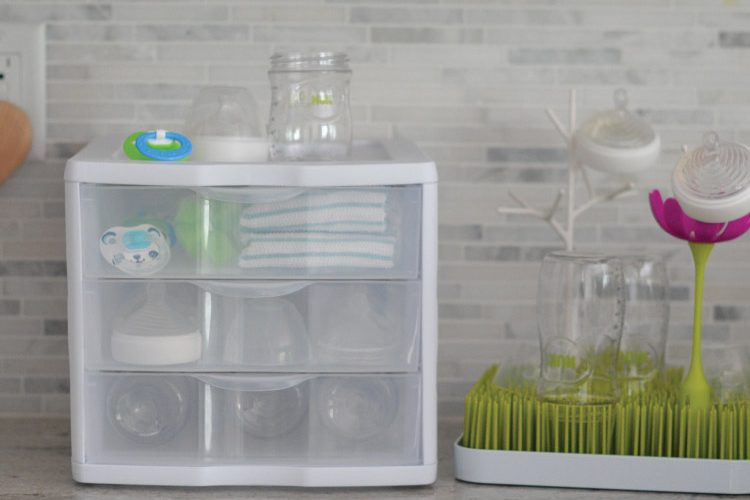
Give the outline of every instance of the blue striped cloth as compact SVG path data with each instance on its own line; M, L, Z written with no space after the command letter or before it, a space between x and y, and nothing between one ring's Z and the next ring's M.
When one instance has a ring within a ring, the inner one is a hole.
M240 220L243 249L239 259L240 268L327 268L344 267L391 268L394 264L395 238L386 234L386 209L387 193L383 190L368 189L364 190L343 190L312 191L288 200L254 205L244 208Z

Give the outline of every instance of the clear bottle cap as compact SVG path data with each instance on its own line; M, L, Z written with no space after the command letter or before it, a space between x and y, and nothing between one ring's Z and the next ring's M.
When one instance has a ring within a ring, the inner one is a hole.
M696 220L718 223L731 221L750 213L750 149L742 144L730 142L722 142L715 131L704 133L702 145L683 154L675 168L672 179L673 191L685 213Z
M659 137L650 124L627 109L628 97L625 89L618 89L613 93L614 109L596 113L579 128L576 134L576 151L581 162L593 168L607 172L619 174L626 174L640 171L653 165L658 157L660 146Z

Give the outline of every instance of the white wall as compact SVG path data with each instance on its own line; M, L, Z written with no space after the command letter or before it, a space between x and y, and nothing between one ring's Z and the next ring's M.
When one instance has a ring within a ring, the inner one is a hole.
M726 139L750 141L750 1L660 0L334 1L0 1L0 22L47 22L48 163L24 165L0 190L0 414L66 414L67 400L62 160L78 150L88 139L102 132L126 133L149 127L178 127L197 88L210 83L247 84L265 108L268 98L267 59L275 49L314 46L348 50L354 62L353 103L358 137L403 135L414 139L439 162L441 177L441 317L440 392L443 414L460 414L463 392L487 364L511 353L514 345L536 339L533 307L539 258L559 244L548 228L526 217L497 216L495 206L510 202L506 194L509 186L543 203L564 176L562 145L542 112L549 105L564 114L569 86L579 88L580 117L610 105L612 91L620 85L628 88L634 108L657 127L666 145L661 164L649 177L647 185L664 186L682 143L697 143L703 130L714 128ZM612 249L638 244L678 251L673 260L673 343L689 338L691 269L687 247L662 234L650 217L643 192L640 196L594 210L581 220L578 237L582 246ZM740 241L715 251L707 284L706 334L709 343L748 338L750 261L747 242Z

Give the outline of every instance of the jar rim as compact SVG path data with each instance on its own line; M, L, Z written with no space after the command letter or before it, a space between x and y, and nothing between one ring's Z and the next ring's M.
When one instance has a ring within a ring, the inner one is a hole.
M287 70L321 70L344 71L350 71L349 64L349 57L345 52L327 51L288 51L286 52L276 52L270 57L271 67L270 71Z
M592 263L606 263L619 258L615 255L602 253L594 251L582 251L558 250L550 252L544 256L544 261L566 261Z

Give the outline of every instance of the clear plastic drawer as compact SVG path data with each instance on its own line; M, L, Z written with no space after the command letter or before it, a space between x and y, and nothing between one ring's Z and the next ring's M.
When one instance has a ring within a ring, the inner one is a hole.
M125 280L85 280L83 299L89 311L83 319L86 366L96 370L238 372L415 372L420 367L421 281L211 281L201 280L191 281Z
M92 373L87 376L88 406L85 418L87 431L86 454L87 462L141 465L245 464L317 466L366 466L419 464L421 459L421 389L418 375L182 375L172 374Z
M177 188L84 184L80 185L84 271L87 277L236 278L323 278L409 279L418 277L420 240L421 186L330 188Z

